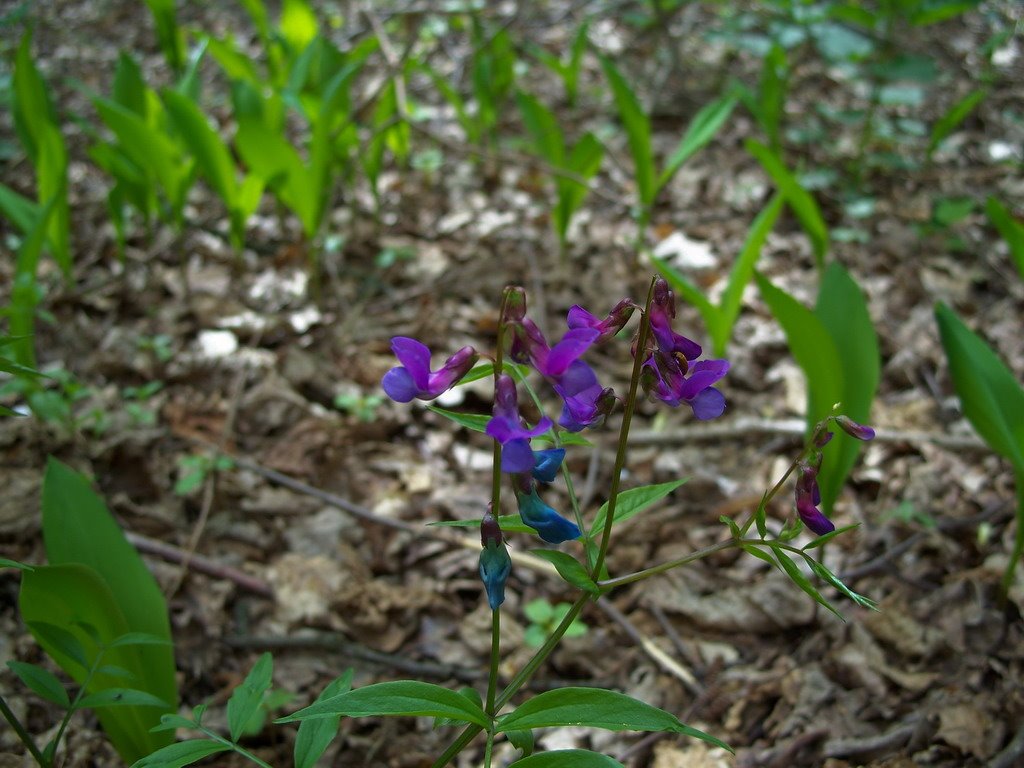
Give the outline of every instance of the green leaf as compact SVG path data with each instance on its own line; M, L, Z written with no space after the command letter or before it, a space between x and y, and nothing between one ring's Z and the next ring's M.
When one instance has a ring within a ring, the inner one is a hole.
M744 143L746 148L759 162L772 179L778 189L784 196L789 207L793 210L811 241L818 269L823 268L825 255L828 249L829 239L828 229L817 204L812 195L804 189L794 175L786 168L781 159L767 147L756 141L749 139Z
M483 710L458 693L436 685L415 681L394 681L365 686L314 704L276 722L282 723L340 715L354 717L383 716L420 716L449 717L460 722L472 723L485 728L489 725L489 718Z
M836 350L840 352L841 391L836 402L841 402L843 413L859 423L869 423L870 410L880 378L880 356L878 342L861 289L838 262L831 262L824 272L814 314L830 336ZM859 454L862 443L839 430L823 451L824 459L818 478L824 510L830 510ZM822 402L820 397L817 401L822 410L813 414L807 421L810 430L832 404Z
M773 228L781 212L784 199L781 194L776 194L766 207L758 214L751 227L742 249L731 271L726 288L722 295L719 309L713 322L705 321L711 334L716 355L724 356L735 323L739 315L743 293L752 276L766 238Z
M538 598L526 603L523 607L523 613L530 621L536 624L545 625L552 621L554 614L554 608L548 600L544 598Z
M177 701L177 686L167 607L162 593L154 578L135 550L127 541L101 499L82 476L52 457L48 462L42 491L43 535L49 562L55 565L79 563L92 569L107 588L112 604L123 617L123 625L110 619L106 611L95 607L67 610L71 615L100 629L105 642L109 643L128 633L143 633L163 639L166 645L132 645L110 649L103 659L107 662L120 665L138 675L139 688L147 691L174 707ZM140 716L146 730L159 720L159 713L147 708ZM159 740L145 748L150 752L163 744ZM50 621L43 612L38 618Z
M624 768L623 764L612 758L602 754L586 750L576 749L568 749L564 750L555 750L541 753L523 758L513 763L509 768ZM511 734L509 736L511 742Z
M161 645L168 646L173 644L169 639L148 633L142 632L129 632L115 639L106 646L110 648L135 645Z
M667 496L686 482L688 478L682 478L677 480L630 489L618 495L614 517L614 522L619 523L629 519ZM607 501L598 511L597 515L589 530L592 537L603 528L608 509Z
M0 215L11 222L21 233L26 234L32 229L36 222L40 213L40 207L34 202L16 192L0 182Z
M207 739L197 739L168 745L136 761L130 768L182 768L209 756L230 750L230 746L220 742Z
M1024 225L1015 219L1007 208L996 197L989 197L986 202L986 212L989 218L1009 247L1011 257L1015 263L1022 279L1024 279Z
M170 705L147 692L134 689L120 688L109 688L84 696L77 704L78 708L98 708L116 706L136 706L159 707L165 709Z
M825 599L783 549L772 542L768 542L782 571L803 591L818 603L842 620L842 615Z
M157 32L157 36L161 49L168 64L173 72L180 72L184 65L185 59L185 44L183 31L178 27L174 0L144 0L151 12Z
M932 129L926 156L930 159L939 143L949 136L984 99L988 93L987 89L979 88L971 92L956 103L940 117Z
M147 651L169 652L165 648L128 646L103 650L90 635L95 632L101 643L107 643L129 631L128 623L112 590L94 569L86 565L70 563L61 565L43 566L22 575L19 605L24 621L35 638L56 663L81 685L85 680L87 667L112 665L128 672L150 693L157 693L154 684L156 672L142 654ZM111 741L126 762L134 761L170 742L171 735L149 733L167 707L125 706L98 710L96 715ZM124 674L96 671L85 694L123 687ZM104 664L96 664L101 652ZM84 629L85 624L91 625L91 632ZM44 517L44 537L47 523Z
M227 717L232 741L237 743L250 719L260 706L264 694L272 683L273 656L268 652L261 655L243 682L235 688L227 704Z
M728 119L739 99L736 92L730 92L704 106L692 120L676 149L666 162L665 167L657 181L656 188L660 189L674 176L686 161L711 141Z
M520 517L517 513L516 515L503 515L498 517L498 521L501 528L504 533L518 533L537 534L534 529L522 523ZM436 521L427 524L432 526L475 528L479 528L483 519L479 518L471 519L447 521Z
M601 57L601 63L612 90L619 116L627 133L628 143L634 160L634 174L639 202L642 208L647 209L652 205L657 192L650 123L634 92L633 88L626 80L612 61L605 57Z
M491 420L491 415L481 414L471 414L459 413L435 406L427 406L428 410L432 411L462 426L474 431L480 432L484 432L487 424Z
M476 688L465 686L459 689L458 693L466 698L476 706L483 708L483 701L480 693ZM443 717L434 719L434 729L447 726L455 726L459 725L463 722L451 718ZM316 723L321 721L312 721Z
M43 668L27 663L11 660L6 664L19 678L26 686L43 698L65 709L70 708L70 700L64 687L55 675Z
M553 166L560 168L564 166L565 160L565 143L563 133L553 113L531 94L521 91L515 96L526 128L532 139L535 146L544 159Z
M685 734L733 751L727 744L712 736L682 723L674 715L623 694L598 688L566 687L544 692L526 701L509 714L498 720L496 730L501 731L561 726L583 726L615 731L647 731Z
M33 567L26 564L6 558L0 557L0 567L9 567L24 571L31 571L35 569Z
M585 200L589 187L572 179L560 177L556 181L558 196L558 202L552 214L557 234L563 243L566 239L572 217ZM566 161L569 170L588 180L596 174L600 167L604 154L604 146L588 131L574 146Z
M815 549L820 547L827 543L834 538L850 530L858 528L860 524L856 523L836 529L816 538L804 545L801 549L804 551Z
M193 719L189 719L176 714L165 714L161 716L161 721L159 725L153 727L151 731L155 732L171 730L172 731L182 728L189 729L194 729L198 727L198 721Z
M555 550L537 549L531 552L554 565L560 576L567 582L585 591L595 595L600 594L600 590L581 563L567 553Z
M821 563L806 555L805 559L815 574L824 581L834 587L851 600L858 604L871 610L878 610L878 605L874 600L859 594L851 590L833 573L825 566Z
M506 733L509 742L517 749L521 752L524 757L528 757L532 754L535 747L535 741L533 733L531 730L517 731L512 730Z
M950 374L965 415L978 433L991 449L1005 457L1013 464L1018 473L1024 472L1024 391L1015 377L986 343L969 329L957 315L944 304L938 303L935 311L941 339L949 364Z
M218 195L229 209L237 208L239 195L234 163L227 147L197 105L188 96L168 88L162 95L167 112L185 143L197 161L198 167Z

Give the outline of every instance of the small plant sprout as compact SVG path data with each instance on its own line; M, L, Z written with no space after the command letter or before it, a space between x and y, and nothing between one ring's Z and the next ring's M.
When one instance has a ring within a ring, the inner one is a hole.
M604 318L576 305L569 311L561 338L552 345L527 313L525 290L514 286L504 290L494 356L470 376L478 352L469 346L457 351L437 371L431 368L431 350L416 340L397 336L391 343L400 364L383 375L383 390L395 401L433 400L463 380L494 376L494 403L490 417L430 408L460 425L485 433L493 440L491 496L481 520L451 521L448 525L479 526L481 542L478 570L493 623L486 695L410 680L372 684L321 700L281 721L310 723L326 717L433 715L437 724L462 725L463 731L433 763L434 768L446 766L481 733L485 737L484 766L490 768L494 743L501 733L523 752L522 765L556 765L569 754L553 752L532 756L534 728L572 725L613 730L656 731L685 734L729 750L722 740L684 724L670 713L614 691L597 688L561 688L540 694L511 707L514 698L564 637L581 636L587 629L579 616L587 605L619 586L640 581L728 549L741 549L776 566L821 605L834 609L795 561L799 559L817 577L860 605L874 607L871 601L851 591L811 553L840 532L817 506L820 502L817 479L832 424L860 441L874 436L871 429L833 413L815 426L798 458L742 525L726 517L731 534L718 543L643 570L612 577L606 564L616 525L670 494L683 480L627 490L621 488L631 421L642 393L670 407L686 405L697 419L715 419L726 411L726 395L717 387L730 369L725 359L702 359L702 346L674 330L675 298L666 281L653 278L645 302L621 299ZM522 607L531 624L525 640L536 652L501 688L499 678L501 611L509 591L517 588L506 536L534 536L561 549L533 549L535 555L551 563L568 587L579 592L574 601L553 604L542 595ZM565 460L568 451L591 445L576 433L601 426L621 411L615 461L604 506L593 512L580 507ZM639 315L631 346L632 360L628 391L621 395L602 385L597 372L583 359L593 347L612 343L634 315ZM765 520L767 504L796 473L796 519L777 536L771 535ZM560 512L541 499L544 487L561 479L567 487L570 508ZM584 750L571 750L575 766L620 765L606 756ZM502 516L502 490L510 487L518 514ZM531 379L547 384L558 411L557 419L545 414L549 395ZM817 537L800 549L792 543L805 526ZM520 407L526 397L542 415L528 419ZM757 536L747 533L756 524Z

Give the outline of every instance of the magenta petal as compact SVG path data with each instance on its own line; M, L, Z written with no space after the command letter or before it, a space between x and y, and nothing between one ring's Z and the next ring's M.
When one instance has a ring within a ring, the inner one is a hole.
M568 331L562 338L550 351L545 362L542 373L547 376L556 377L561 376L569 366L587 351L600 334L595 328L578 328Z
M388 371L384 376L381 383L383 389L392 400L403 403L410 402L416 395L419 390L406 368L402 367L397 367Z
M408 371L416 385L418 390L425 391L429 385L431 354L430 349L425 345L414 339L406 337L394 337L391 341L391 347L398 360Z
M798 513L805 525L814 533L819 536L829 533L835 530L835 525L816 507L807 500L798 499L797 508Z
M593 328L599 325L601 321L595 316L585 309L578 305L574 305L569 311L567 315L567 324L570 329L585 328Z
M690 400L722 378L730 368L727 360L707 360L698 362L691 366L689 374L679 391L683 400Z

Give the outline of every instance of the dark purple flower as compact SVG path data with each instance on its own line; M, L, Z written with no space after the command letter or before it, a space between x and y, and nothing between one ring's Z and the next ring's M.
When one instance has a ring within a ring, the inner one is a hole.
M657 350L643 365L641 383L651 396L661 400L672 407L685 403L692 407L696 419L705 420L718 417L724 412L725 400L721 392L711 386L727 373L730 364L725 360L706 360L694 363L686 372L676 358L668 358Z
M840 415L835 418L836 424L848 434L856 439L863 441L871 441L875 436L875 431L871 427L857 423L845 415Z
M555 390L563 400L564 405L558 421L559 425L571 432L580 432L583 428L597 425L609 414L614 404L614 394L612 388L602 388L593 369L582 361L577 360L553 384Z
M674 296L667 283L663 278L658 278L655 283L650 312L650 326L659 350L667 357L673 357L677 354L682 355L688 362L697 359L702 353L701 345L673 331L671 323L675 316L675 305Z
M613 337L625 326L636 307L631 299L623 299L613 308L605 319L601 320L583 308L575 304L569 311L567 317L567 324L570 329L589 328L597 330L599 334L594 343L600 344Z
M532 471L532 475L534 479L542 482L549 483L553 482L560 468L565 456L566 452L564 448L552 448L533 452L534 456L534 465Z
M497 520L489 507L481 523L481 537L482 549L479 561L479 573L485 587L489 605L492 611L497 610L504 601L505 585L511 569L511 560L503 540L503 535Z
M835 530L835 525L817 508L821 501L820 490L816 479L818 470L816 466L805 463L801 463L798 469L798 475L796 485L796 509L802 521L811 531L820 536Z
M485 429L486 433L502 445L501 471L512 473L529 472L533 470L535 461L533 452L530 447L530 439L546 432L551 428L552 422L544 416L532 430L525 427L519 411L515 384L511 377L502 373L496 384L493 414Z
M539 498L534 487L527 492L523 492L517 488L515 493L522 522L534 529L545 542L557 544L562 542L579 538L582 533L575 523L561 516Z
M431 352L429 348L417 340L405 337L394 337L391 341L391 348L402 365L391 369L384 375L381 384L388 396L398 402L408 402L415 398L431 401L453 387L474 365L478 356L472 346L466 346L447 359L441 368L435 372L430 370Z

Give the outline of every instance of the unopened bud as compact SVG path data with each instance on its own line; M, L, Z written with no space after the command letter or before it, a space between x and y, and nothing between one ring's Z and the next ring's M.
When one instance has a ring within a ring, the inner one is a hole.
M872 440L875 436L875 430L868 426L857 423L845 415L838 415L835 419L836 424L845 432L856 439L863 441L867 441Z

